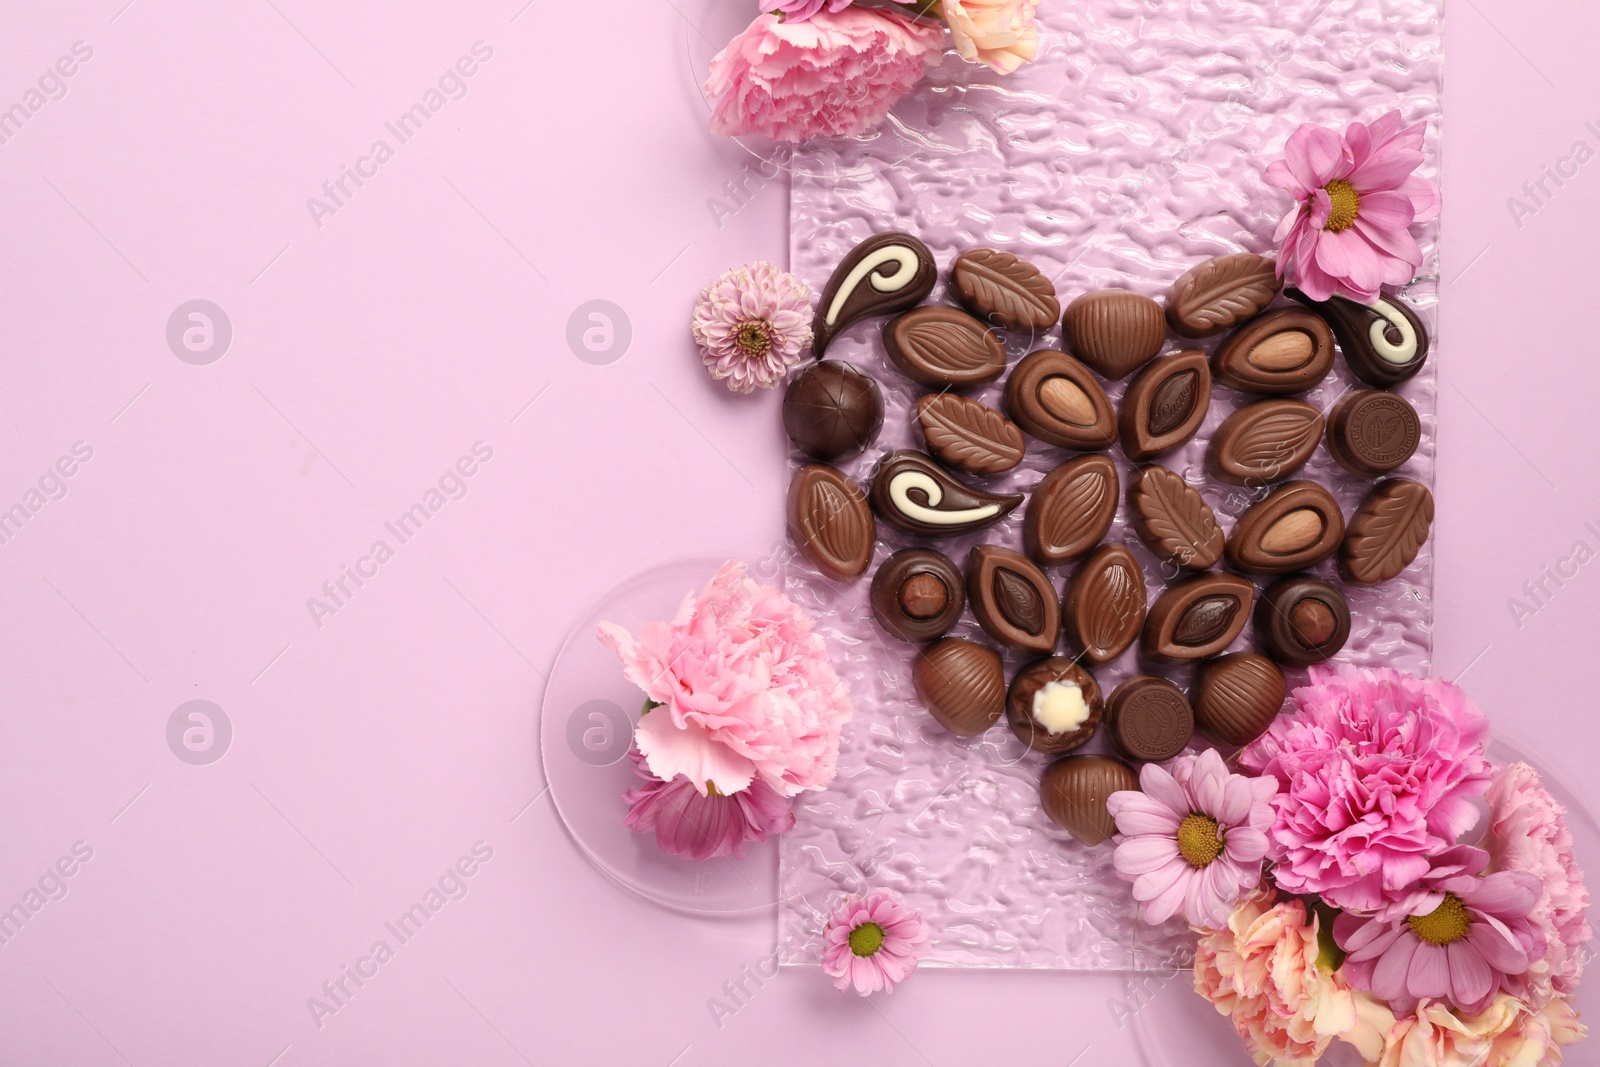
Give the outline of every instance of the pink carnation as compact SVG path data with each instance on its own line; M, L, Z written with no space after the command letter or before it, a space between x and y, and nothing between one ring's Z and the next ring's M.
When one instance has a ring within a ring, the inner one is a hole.
M622 795L629 808L624 824L639 833L654 833L661 851L699 861L726 856L743 857L746 841L764 842L769 834L784 833L795 825L791 800L780 796L765 783L757 779L748 788L730 796L702 792L689 779L681 775L667 782L650 773L641 754L631 748L628 755L645 784Z
M777 590L746 577L742 563L727 562L699 595L688 593L671 621L645 623L637 639L616 624L601 622L597 636L623 660L625 676L661 706L642 717L634 738L652 773L666 782L685 775L702 795L715 790L731 796L760 779L782 797L825 788L835 774L841 729L852 713L846 688L828 662L827 651L810 618Z
M1584 966L1584 946L1593 934L1586 920L1589 896L1581 869L1576 862L1563 808L1551 797L1532 768L1523 762L1500 769L1488 793L1492 823L1487 843L1493 870L1527 872L1542 882L1542 894L1528 917L1547 942L1547 952L1528 971L1533 1003L1548 1001L1552 994L1569 994L1575 991Z
M1371 911L1381 908L1430 871L1430 856L1451 845L1478 820L1471 799L1486 790L1490 776L1483 748L1489 725L1460 689L1447 681L1406 675L1391 669L1337 671L1313 666L1309 685L1292 693L1297 710L1280 718L1240 755L1244 766L1278 780L1268 858L1276 863L1276 883L1293 894L1318 894L1336 907Z
M794 143L818 136L855 136L879 124L892 106L922 78L931 52L937 58L945 38L938 23L922 22L855 5L839 11L818 11L803 21L786 20L772 14L761 15L713 60L705 91L715 99L711 129L727 136L754 134Z
M809 19L825 8L831 13L840 11L850 6L855 0L778 0L761 5L760 9L767 12L784 14L786 21L803 21Z

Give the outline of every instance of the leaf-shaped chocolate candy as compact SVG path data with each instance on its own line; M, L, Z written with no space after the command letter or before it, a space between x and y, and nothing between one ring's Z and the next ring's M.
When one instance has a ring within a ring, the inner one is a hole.
M1042 331L1051 328L1062 312L1053 284L1036 267L1010 253L988 248L979 248L964 253L953 263L950 273L951 290L957 299L980 319L1004 329Z
M1238 253L1209 259L1185 272L1170 289L1166 301L1166 320L1174 331L1185 337L1206 337L1230 328L1260 312L1274 299L1283 286L1272 259L1250 253Z
M916 404L916 417L930 452L944 464L967 473L982 476L995 475L1011 469L1022 460L1025 450L1025 440L1020 429L1005 415L979 402L951 393L923 395Z
M1394 578L1410 565L1428 536L1434 514L1434 501L1427 487L1408 479L1388 479L1374 487L1349 521L1340 551L1340 569L1347 580L1357 584L1375 584Z
M1138 533L1155 555L1185 570L1203 570L1212 566L1221 558L1225 540L1214 513L1197 491L1179 475L1159 465L1150 465L1136 472L1128 490L1131 518Z

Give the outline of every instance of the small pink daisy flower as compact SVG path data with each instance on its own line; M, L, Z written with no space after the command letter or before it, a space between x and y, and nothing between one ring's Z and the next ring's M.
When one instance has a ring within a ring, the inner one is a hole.
M812 291L803 281L761 259L749 265L726 271L704 290L692 318L691 333L714 380L725 381L730 390L749 394L755 387L776 388L812 341Z
M852 895L847 897L828 920L823 933L823 971L834 978L837 990L844 991L852 987L863 997L881 989L888 993L914 971L926 940L926 932L920 916L888 890L877 888L863 897Z

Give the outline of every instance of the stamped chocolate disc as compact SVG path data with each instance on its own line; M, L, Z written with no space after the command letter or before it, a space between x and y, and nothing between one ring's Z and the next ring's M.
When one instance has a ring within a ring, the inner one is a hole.
M1163 762L1180 754L1190 742L1194 728L1193 711L1182 691L1169 680L1146 675L1130 677L1118 686L1108 701L1106 722L1111 741L1120 754L1132 760Z
M1328 451L1343 468L1359 476L1374 478L1390 472L1403 465L1415 452L1421 437L1420 419L1409 403L1394 393L1375 389L1362 389L1349 392L1339 400L1330 414L1328 429Z

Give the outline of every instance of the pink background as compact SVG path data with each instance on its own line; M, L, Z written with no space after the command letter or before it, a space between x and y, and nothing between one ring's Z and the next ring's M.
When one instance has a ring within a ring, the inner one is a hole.
M94 53L0 150L0 508L46 500L0 547L0 912L45 882L52 899L0 947L0 1015L5 1060L25 1064L818 1063L1126 1064L1138 1056L1118 976L927 972L889 999L841 999L815 970L783 971L717 1025L706 1003L771 952L771 920L689 920L629 895L598 876L565 835L544 790L535 730L545 674L572 621L620 578L664 559L719 550L756 559L780 540L784 456L775 395L734 398L703 376L683 336L694 293L717 270L786 248L786 191L773 181L720 221L707 205L750 157L708 133L691 63L744 19L742 0L322 5L296 0L9 3L0 18L0 109L11 106L81 39ZM1593 671L1600 570L1586 564L1519 626L1506 603L1583 541L1600 550L1600 476L1589 256L1600 219L1600 163L1585 164L1518 226L1506 202L1583 140L1600 149L1594 5L1453 0L1447 31L1443 328L1451 358L1441 368L1436 670L1463 678L1502 732L1600 806ZM318 1028L306 1001L349 966L478 841L493 851L452 900ZM411 540L318 626L306 604L367 549L481 440L493 453ZM222 358L200 367L176 358L165 335L174 308L196 298L224 308L234 335ZM220 705L234 730L224 758L203 767L176 758L166 733L175 708L197 698ZM633 343L608 366L579 360L566 342L569 315L597 298L625 310ZM404 145L384 129L481 40L494 52ZM396 150L319 228L305 203L382 136ZM93 857L60 882L45 874L80 841ZM45 474L81 440L93 456L59 482ZM1214 1062L1245 1062L1225 1041Z

